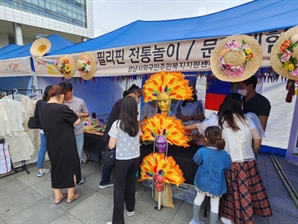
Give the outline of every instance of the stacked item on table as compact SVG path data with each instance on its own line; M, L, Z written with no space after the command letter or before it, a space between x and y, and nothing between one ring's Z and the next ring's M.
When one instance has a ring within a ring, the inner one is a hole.
M91 117L87 117L89 118L86 118L82 121L84 126L83 125L84 131L84 132L88 133L102 136L106 127L106 124L105 124L103 119L96 119Z

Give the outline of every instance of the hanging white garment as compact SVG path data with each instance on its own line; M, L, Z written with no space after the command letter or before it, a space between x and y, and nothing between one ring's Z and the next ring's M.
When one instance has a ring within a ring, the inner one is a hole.
M34 148L30 139L27 133L25 132L18 132L17 135L8 135L4 136L5 140L9 145L10 149L12 163L17 162L24 160L30 160L31 158L30 152L34 152Z
M0 136L3 136L7 134L10 134L11 130L10 127L9 118L4 106L5 102L4 104L3 100L0 100Z
M17 132L24 131L23 123L24 123L27 117L27 113L24 107L21 102L10 99L2 99L2 102L8 116L8 119L10 127L10 134L13 134Z

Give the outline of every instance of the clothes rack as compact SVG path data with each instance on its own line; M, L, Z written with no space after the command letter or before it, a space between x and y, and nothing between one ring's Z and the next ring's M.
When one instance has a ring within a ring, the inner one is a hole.
M7 96L11 95L13 100L14 98L15 100L15 96L19 94L24 95L28 95L38 91L41 95L42 94L42 90L40 89L18 89L14 88L14 89L5 90L1 89L1 92L6 94L4 95ZM1 174L0 177L0 179L20 172L25 171L26 171L28 175L29 174L31 173L27 170L26 161L24 160L20 161L21 165L21 166L15 168L13 165L12 161L10 159L11 167L11 171L5 174ZM5 142L5 138L1 139L0 138L0 142Z

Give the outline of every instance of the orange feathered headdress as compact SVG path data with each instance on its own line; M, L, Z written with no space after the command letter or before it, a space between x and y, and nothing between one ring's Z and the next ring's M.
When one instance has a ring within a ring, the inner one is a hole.
M152 117L147 119L144 121L144 125L142 127L142 135L141 137L143 141L154 141L156 136L158 135L162 135L166 137L167 141L172 145L187 147L189 146L188 144L189 138L185 135L185 131L184 127L181 122L182 121L177 119L173 116L167 116L163 114L157 114Z
M189 85L188 80L185 79L184 74L183 76L181 72L170 72L162 71L162 72L151 75L149 79L148 78L143 86L144 97L144 101L147 102L154 100L156 100L159 94L163 92L167 93L171 99L182 100L188 99L192 98L192 91L193 91L192 87L187 86Z
M152 180L154 175L157 174L161 175L164 179L165 182L168 183L174 184L177 186L184 182L186 180L183 176L182 170L180 169L178 164L176 164L175 160L170 156L166 158L164 154L160 154L158 153L152 154L152 153L144 157L144 158L140 167L141 167L141 176L139 180L139 182L147 179Z

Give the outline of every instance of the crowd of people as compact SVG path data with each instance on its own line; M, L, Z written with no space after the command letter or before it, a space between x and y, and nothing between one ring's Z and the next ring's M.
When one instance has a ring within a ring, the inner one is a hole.
M259 120L263 131L265 131L271 105L267 99L255 91L257 80L253 75L251 78L239 83L238 93L231 93L226 96L217 113L209 118L205 119L204 101L198 99L194 90L192 98L177 103L175 110L176 118L181 120L187 130L195 130L205 137L205 146L199 149L194 156L194 160L199 166L193 182L198 192L193 205L193 217L190 224L201 224L198 213L205 196L210 196L211 202L210 224L216 223L219 215L224 223L253 223L253 215L268 216L272 215L268 199L256 161L256 155L259 151L263 135L251 117L245 114L249 112L255 113ZM40 118L42 127L40 131L41 143L37 166L38 170L37 176L43 176L50 171L42 166L46 150L51 163L51 180L55 198L55 204L59 204L64 198L68 204L77 199L81 194L80 190L75 190L75 186L84 182L81 172L81 165L83 145L83 125L80 118L90 116L84 100L73 96L74 89L69 82L63 82L56 86L48 86L45 90L43 99L38 101L35 112L36 117ZM108 224L124 224L123 212L125 203L128 216L134 216L136 185L136 174L139 167L141 124L138 120L138 104L142 95L142 89L133 84L129 89L123 92L123 98L117 101L111 110L103 137L103 150L107 147L111 150L116 149L115 175L111 181L112 166L102 166L102 175L99 185L99 189L114 186L114 205L112 221ZM148 118L159 112L159 104L155 101L151 101L144 106L142 110L143 120ZM61 188L68 188L67 193L62 192Z

